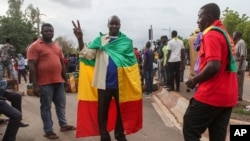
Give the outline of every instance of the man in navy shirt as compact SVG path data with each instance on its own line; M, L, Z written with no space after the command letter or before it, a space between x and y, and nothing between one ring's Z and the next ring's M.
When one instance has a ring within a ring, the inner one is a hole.
M146 92L145 96L150 96L148 95L152 94L153 86L152 87L153 83L153 74L152 76L153 70L154 54L153 50L150 49L151 45L151 43L149 40L146 45L146 49L143 56L144 61L143 62L143 67L145 80L146 86Z

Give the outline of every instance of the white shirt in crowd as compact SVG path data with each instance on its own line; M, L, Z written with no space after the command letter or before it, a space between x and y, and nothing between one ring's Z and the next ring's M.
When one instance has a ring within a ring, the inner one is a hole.
M169 59L168 62L177 62L181 61L181 51L184 47L184 45L183 41L177 38L174 38L169 41L167 47L168 45L168 50L171 50L171 54Z

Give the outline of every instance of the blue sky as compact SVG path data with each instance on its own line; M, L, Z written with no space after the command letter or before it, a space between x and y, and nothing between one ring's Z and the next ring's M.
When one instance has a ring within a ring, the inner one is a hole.
M73 34L71 20L79 20L84 31L84 41L89 42L92 40L101 32L105 33L108 32L107 25L108 18L112 15L116 15L120 17L121 21L121 31L127 35L132 39L135 46L140 48L145 45L148 39L148 30L152 24L154 33L153 38L158 39L161 35L165 35L169 36L169 31L176 30L180 36L187 38L197 28L197 24L196 24L198 12L201 6L211 2L217 3L220 7L222 12L227 7L232 10L237 11L241 14L246 14L250 17L250 12L249 8L250 2L249 0L218 0L216 1L206 0L137 0L24 0L23 9L27 7L29 4L33 4L34 7L38 7L42 15L40 17L42 21L51 23L55 29L55 37L59 36L63 36L75 42L77 42ZM0 11L0 15L4 15L8 8L8 0L0 0L1 6Z

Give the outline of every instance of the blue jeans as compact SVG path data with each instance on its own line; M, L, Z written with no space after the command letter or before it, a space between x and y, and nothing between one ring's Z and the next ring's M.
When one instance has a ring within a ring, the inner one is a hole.
M153 89L153 82L152 71L154 70L144 70L144 75L145 79L146 89L147 94L148 94L152 93Z
M40 86L40 104L41 104L40 108L41 116L43 123L43 128L46 134L47 133L54 130L53 129L53 124L51 112L51 102L53 102L54 103L56 112L60 127L67 125L67 121L65 117L65 111L66 99L64 87L64 83L56 83L52 84L44 85Z

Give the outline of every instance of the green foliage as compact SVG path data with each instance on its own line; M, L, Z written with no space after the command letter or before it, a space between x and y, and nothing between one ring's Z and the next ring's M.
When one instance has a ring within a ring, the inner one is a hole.
M184 46L185 48L189 48L188 39L184 39L183 42L184 42Z
M250 116L250 111L247 111L242 108L234 108L232 112L235 113L242 115L246 115Z
M23 0L10 0L8 1L9 5L9 8L6 13L8 15L4 16L0 16L0 44L4 44L6 38L10 38L11 42L11 43L15 48L17 53L25 53L25 50L27 46L31 43L33 38L37 36L36 29L37 28L34 28L35 21L35 17L30 16L27 14L29 10L33 10L36 9L31 6L29 7L25 10L25 15L21 10L21 5L23 4ZM35 11L32 12L35 13Z
M234 31L238 30L242 32L243 38L247 44L248 49L250 49L250 24L249 17L245 14L240 15L237 11L229 10L228 6L223 12L223 16L222 19L223 23L227 29L228 33L232 35Z
M186 48L189 48L188 41L188 39L184 39L183 37L179 36L177 37L182 40L184 44L185 49Z
M247 108L246 110L246 106L250 105L250 102L246 101L242 101L238 103L237 106L234 107L232 112L236 114L250 116L250 112Z
M77 52L78 52L76 48L74 48L74 42L71 40L70 40L65 37L60 36L56 38L55 41L56 42L61 46L64 54L77 54Z

